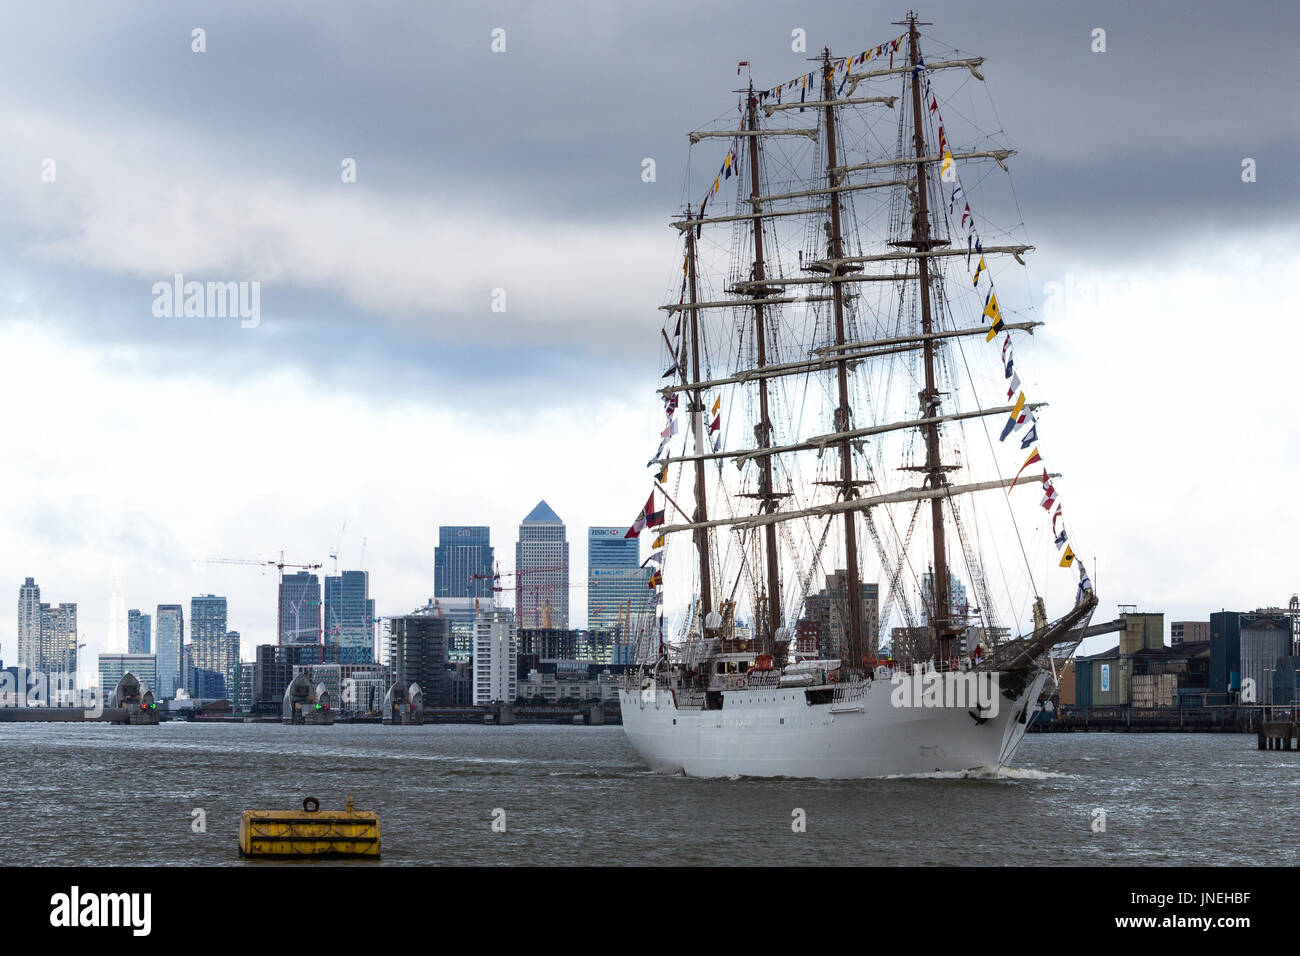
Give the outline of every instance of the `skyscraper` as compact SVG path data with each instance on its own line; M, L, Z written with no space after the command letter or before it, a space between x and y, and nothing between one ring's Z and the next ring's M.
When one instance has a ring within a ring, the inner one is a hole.
M224 698L229 696L228 684L233 683L238 659L237 645L232 659L227 621L228 615L227 600L224 596L207 595L192 597L190 630L191 636L190 662L192 666L192 683L185 688L195 698Z
M283 574L280 593L279 620L280 645L321 645L321 603L320 580L314 573L301 571L294 574Z
M128 613L128 654L151 654L151 627L152 619L150 615L141 613L138 609L130 609Z
M569 551L563 522L543 499L525 518L520 526L516 550L516 593L515 626L520 627L568 629Z
M588 528L588 559L587 626L592 631L611 631L621 622L625 629L634 629L643 616L652 612L653 590L648 586L653 569L641 566L639 538L626 538L626 526Z
M374 601L370 598L368 571L344 571L339 574L325 577L324 632L325 660L330 663L368 663L374 660Z
M494 568L494 550L490 545L489 527L483 526L440 526L439 531L439 542L435 549L435 563L434 596L438 598L451 597L491 597L492 575Z
M181 658L184 629L183 607L179 604L157 605L156 612L157 681L156 698L160 700L174 698L178 687L182 687Z
M32 577L27 577L19 592L18 611L17 645L15 649L17 665L32 670L42 670L40 633L41 617L40 589Z

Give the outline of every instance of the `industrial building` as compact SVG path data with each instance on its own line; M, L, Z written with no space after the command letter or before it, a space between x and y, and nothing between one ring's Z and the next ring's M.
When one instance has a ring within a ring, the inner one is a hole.
M1163 642L1163 614L1126 610L1116 621L1088 628L1089 636L1116 631L1120 633L1119 645L1101 653L1077 656L1062 669L1057 688L1059 704L1067 708L1102 708L1129 707L1139 709L1209 707L1242 704L1289 704L1300 698L1300 659L1296 655L1292 621L1286 612L1270 609L1247 613L1223 611L1211 614L1208 622L1178 622L1180 641L1167 647ZM1205 640L1189 639L1204 634Z

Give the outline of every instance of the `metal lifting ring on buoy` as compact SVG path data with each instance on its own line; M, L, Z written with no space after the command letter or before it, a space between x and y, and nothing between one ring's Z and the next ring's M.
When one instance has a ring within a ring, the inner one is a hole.
M310 813L318 812L320 807L320 801L313 797L308 797L303 800L303 808L305 812Z

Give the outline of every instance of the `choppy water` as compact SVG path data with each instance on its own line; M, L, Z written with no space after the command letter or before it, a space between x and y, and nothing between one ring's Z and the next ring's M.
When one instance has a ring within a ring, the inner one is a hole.
M996 777L964 778L948 775L851 782L663 777L644 770L619 727L437 725L413 728L348 725L318 728L255 724L165 724L154 728L104 725L0 724L0 864L248 865L237 854L238 818L245 808L295 808L311 794L327 809L342 808L346 797L381 814L384 864L952 864L1300 864L1300 824L1294 811L1300 792L1300 753L1258 752L1252 735L1108 734L1030 735L1018 753L1018 766ZM191 832L192 809L206 810L206 833ZM792 811L806 811L807 832L792 832ZM504 808L507 832L492 832L492 813ZM1106 811L1106 832L1092 832L1095 808Z

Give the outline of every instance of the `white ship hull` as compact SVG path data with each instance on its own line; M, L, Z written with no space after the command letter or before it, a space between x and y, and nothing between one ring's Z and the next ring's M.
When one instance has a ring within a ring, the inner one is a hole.
M677 709L671 689L620 690L623 724L630 743L654 772L703 777L796 777L845 779L962 771L995 772L1009 763L1035 713L1046 674L1041 672L1014 700L1000 695L997 714L977 723L970 707L895 707L889 680L868 681L855 699L823 704L808 704L804 688L757 688L725 691L721 710Z

